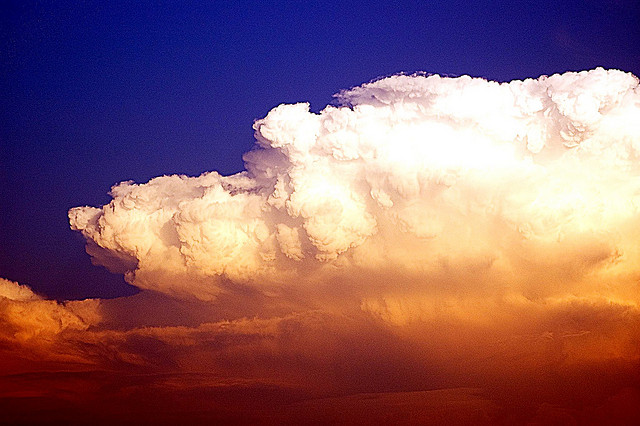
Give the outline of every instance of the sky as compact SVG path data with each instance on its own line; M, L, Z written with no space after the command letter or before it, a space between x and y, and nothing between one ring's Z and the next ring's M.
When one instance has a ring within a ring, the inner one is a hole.
M133 4L126 2L6 2L0 12L1 120L0 139L0 341L0 404L17 421L50 419L83 421L98 411L115 419L130 418L295 422L310 418L354 424L382 418L417 424L449 420L477 424L599 420L619 416L621 422L637 419L640 396L639 223L640 93L640 8L636 1L549 1L542 7L531 2L217 2Z

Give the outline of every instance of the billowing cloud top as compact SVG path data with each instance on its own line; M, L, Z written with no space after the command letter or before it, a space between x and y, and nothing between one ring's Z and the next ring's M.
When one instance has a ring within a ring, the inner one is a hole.
M112 188L113 201L102 208L78 207L69 212L71 226L87 237L89 251L99 263L128 275L133 285L171 294L191 295L211 300L224 289L226 280L267 292L289 285L326 280L332 275L353 276L367 271L401 273L420 278L423 286L446 290L457 280L475 292L485 292L487 283L467 283L480 269L507 292L548 297L554 284L556 297L571 294L574 281L596 273L602 279L638 272L640 184L640 96L637 77L620 71L597 69L502 84L472 77L446 78L435 75L396 75L338 93L339 106L329 106L317 114L309 111L309 104L280 105L254 124L257 147L244 156L247 171L229 177L209 172L197 177L163 176L141 185L126 181ZM615 288L608 287L606 296L637 303L637 292L626 283ZM432 279L446 272L450 279ZM594 286L589 293L604 295Z

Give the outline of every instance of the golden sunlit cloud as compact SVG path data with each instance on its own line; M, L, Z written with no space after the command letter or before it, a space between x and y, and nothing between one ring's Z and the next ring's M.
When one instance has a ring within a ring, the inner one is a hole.
M607 418L637 420L640 395L640 93L638 78L626 72L600 69L503 83L468 77L446 78L435 75L396 75L336 94L338 104L313 114L308 104L280 105L254 123L256 148L244 156L246 171L228 177L211 171L198 177L162 176L142 185L124 181L111 189L112 202L102 207L77 207L69 210L70 225L87 239L87 252L98 262L144 291L124 299L59 303L42 299L16 283L0 281L0 320L4 324L1 349L13 357L3 371L28 371L30 353L40 349L56 365L31 369L82 372L80 383L88 387L96 370L123 377L146 373L139 385L114 385L116 405L127 408L126 395L146 395L145 385L185 411L218 413L220 419L296 421L313 412L328 422L346 408L363 411L361 421L380 416L360 394L368 394L396 420L420 423L425 416L481 424L568 421ZM243 417L251 403L233 390L259 389L276 402L259 406L253 417ZM20 386L31 390L34 382L24 379ZM227 397L237 409L222 408Z

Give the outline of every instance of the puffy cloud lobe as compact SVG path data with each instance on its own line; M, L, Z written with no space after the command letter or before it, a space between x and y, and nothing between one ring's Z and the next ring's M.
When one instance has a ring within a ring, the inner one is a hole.
M0 307L2 311L0 317L4 324L3 331L3 337L24 341L36 338L45 338L56 335L67 329L78 330L86 330L91 324L100 320L97 311L97 301L90 300L60 304L54 301L46 300L35 294L27 287L0 277Z
M70 336L85 332L92 325L100 322L101 317L99 301L90 299L63 303L44 299L34 293L27 287L0 277L0 355L3 359L0 363L0 373L17 368L12 361L19 360L18 365L25 361L29 364L50 361L79 362L83 363L87 362L86 356L73 345L69 344Z

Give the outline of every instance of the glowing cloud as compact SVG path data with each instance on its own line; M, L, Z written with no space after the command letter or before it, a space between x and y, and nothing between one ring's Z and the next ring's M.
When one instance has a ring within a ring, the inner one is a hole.
M182 393L182 408L227 421L256 404L234 394L237 412L228 412L227 395L235 389L267 389L272 398L249 420L294 421L316 411L330 422L350 407L372 414L371 401L387 406L400 422L405 411L481 424L620 418L622 422L637 421L640 390L640 89L638 79L629 73L600 69L503 83L468 77L444 78L437 75L396 75L338 93L336 105L312 114L308 104L280 105L254 123L256 148L244 156L246 171L228 177L211 171L198 177L162 176L141 185L126 181L111 188L112 202L102 207L77 207L69 210L70 226L84 235L91 257L145 291L124 299L59 303L44 300L16 283L0 280L0 342L6 354L33 362L34 353L45 354L64 369L109 371L115 400L128 407L130 395ZM138 392L123 384L120 377L136 377ZM84 385L90 387L95 373L86 373ZM28 381L20 384L31 392L38 387Z
M392 76L337 94L340 106L329 106L318 114L310 113L308 104L280 105L254 124L257 148L245 156L247 171L227 177L211 172L198 177L162 176L143 185L124 182L112 188L113 202L101 208L81 207L69 211L71 225L89 240L89 251L98 262L127 274L134 285L172 294L193 295L202 299L214 299L224 286L224 278L264 291L321 277L333 267L396 270L427 276L442 273L444 263L460 273L483 264L488 271L509 279L500 284L520 294L526 281L539 281L539 273L551 271L547 281L570 281L552 293L571 294L571 284L585 274L608 280L638 269L638 207L640 203L640 136L638 79L629 73L599 69L501 84L469 77L445 78L435 75ZM602 293L596 284L589 292L637 304L637 292L623 283ZM530 283L528 291L548 296L552 286L544 282ZM483 291L485 284L469 285ZM426 286L443 286L435 281Z

